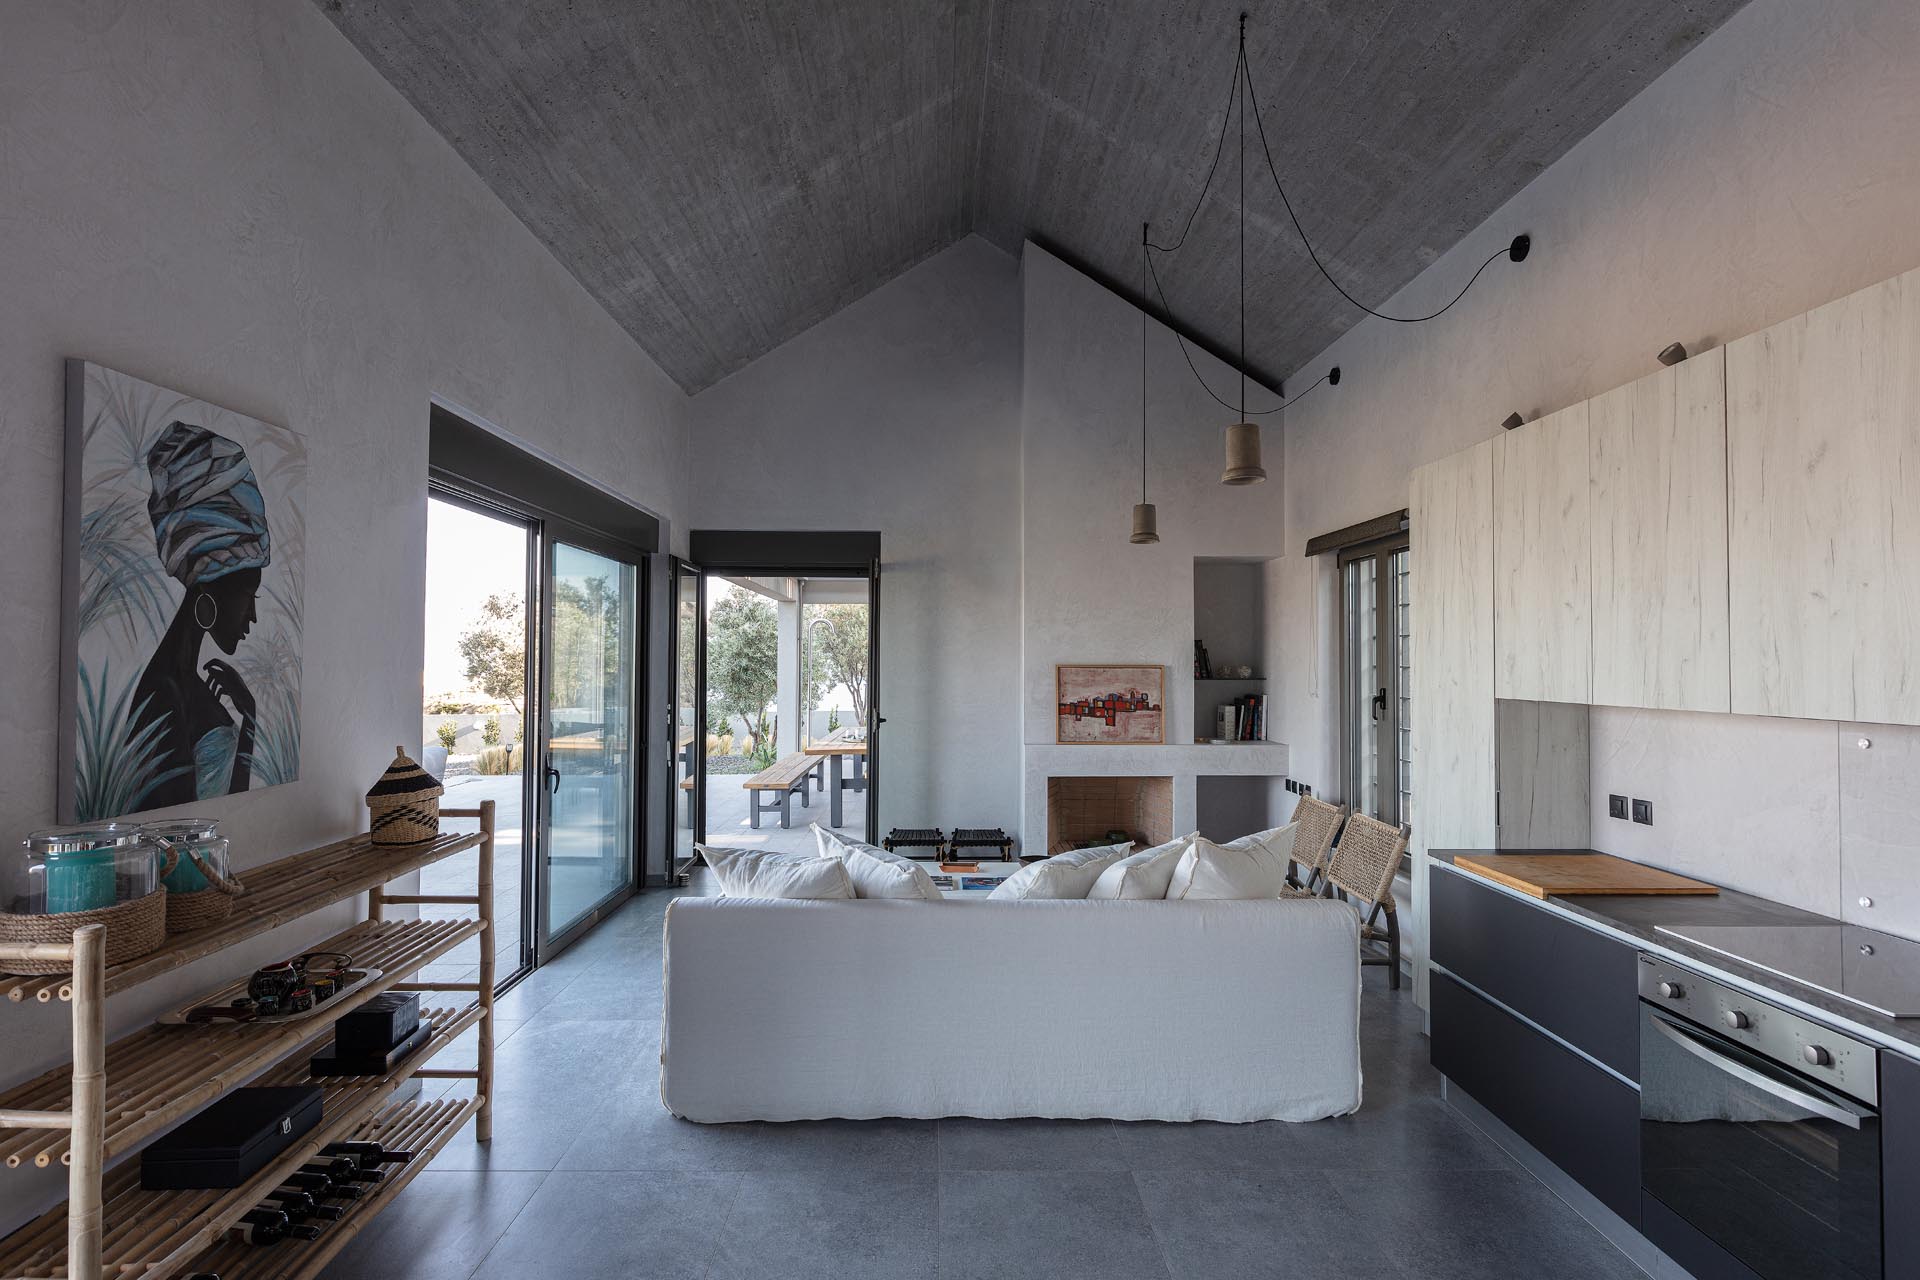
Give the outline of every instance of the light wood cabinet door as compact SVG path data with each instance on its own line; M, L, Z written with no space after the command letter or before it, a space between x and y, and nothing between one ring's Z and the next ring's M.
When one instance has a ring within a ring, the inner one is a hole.
M1729 678L1725 351L1717 348L1589 401L1592 598L1592 703L1703 712L1730 710Z
M1508 432L1494 441L1495 695L1502 698L1579 703L1591 702L1591 626L1588 405L1580 403Z
M1428 984L1426 950L1427 850L1439 848L1492 848L1496 838L1495 709L1493 686L1493 441L1489 441L1417 469L1412 473L1409 502L1412 800L1413 904L1417 999L1424 1005Z
M1885 282L1735 342L1727 347L1732 708L1735 713L1920 724L1920 271Z

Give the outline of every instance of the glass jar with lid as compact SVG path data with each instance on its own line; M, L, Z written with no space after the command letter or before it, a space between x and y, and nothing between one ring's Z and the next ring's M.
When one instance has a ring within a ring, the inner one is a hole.
M143 833L159 852L161 867L166 868L169 852L177 856L170 870L165 870L164 883L170 894L196 893L210 889L209 872L217 879L224 879L230 874L228 862L228 842L218 836L218 820L188 817L147 823L142 828Z
M2 904L8 913L22 915L47 915L99 910L147 897L160 888L160 865L156 850L137 825L125 823L98 823L36 831L22 841L22 851L10 860Z

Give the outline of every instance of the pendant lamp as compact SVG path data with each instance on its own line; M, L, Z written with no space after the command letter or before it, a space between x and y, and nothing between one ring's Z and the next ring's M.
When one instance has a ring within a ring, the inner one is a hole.
M1221 481L1224 485L1241 486L1264 482L1268 476L1261 463L1261 441L1259 425L1249 420L1246 410L1246 156L1245 143L1246 99L1243 91L1247 16L1243 13L1240 18L1239 51L1235 77L1235 96L1238 101L1240 213L1239 242L1240 375L1240 419L1226 429L1226 459Z
M1156 506L1146 501L1147 438L1147 315L1144 306L1140 309L1141 343L1141 501L1133 506L1132 528L1129 540L1131 544L1153 544L1159 542ZM1148 224L1143 223L1142 244L1143 248L1142 297L1145 297Z

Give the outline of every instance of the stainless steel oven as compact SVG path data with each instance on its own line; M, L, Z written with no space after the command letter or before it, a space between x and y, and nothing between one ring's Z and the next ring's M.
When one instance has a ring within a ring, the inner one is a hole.
M1881 1176L1877 1053L1872 1046L1768 1002L1645 954L1639 958L1642 1193L1764 1280L1807 1280L1811 1277L1880 1280L1881 1260ZM1649 1205L1646 1221L1651 1228L1662 1217Z

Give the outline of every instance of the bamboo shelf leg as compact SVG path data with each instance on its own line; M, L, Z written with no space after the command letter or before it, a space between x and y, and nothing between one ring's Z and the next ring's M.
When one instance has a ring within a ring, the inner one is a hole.
M480 808L481 845L479 851L478 889L480 918L486 923L480 937L481 957L478 978L478 1001L482 1010L477 1032L477 1090L481 1098L475 1121L475 1139L483 1144L491 1141L494 1049L495 936L494 903L495 801L482 800Z
M100 1280L102 1274L103 1220L103 1176L105 1125L105 926L94 924L78 929L73 936L73 967L72 1032L73 1036L71 1162L69 1167L68 1274L71 1280Z

